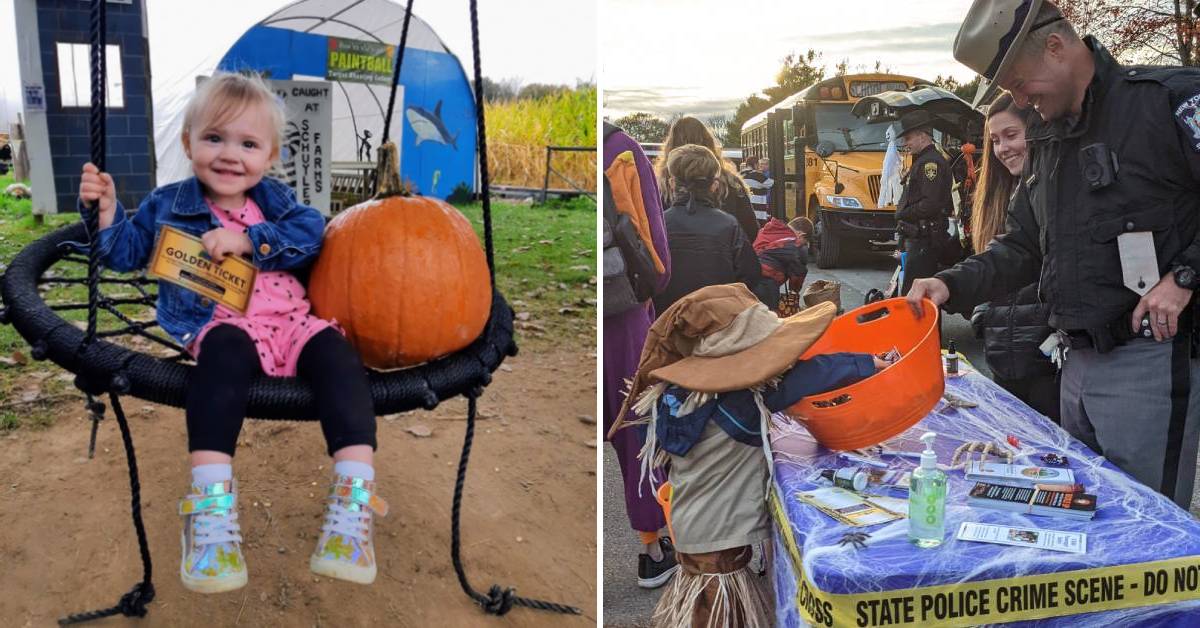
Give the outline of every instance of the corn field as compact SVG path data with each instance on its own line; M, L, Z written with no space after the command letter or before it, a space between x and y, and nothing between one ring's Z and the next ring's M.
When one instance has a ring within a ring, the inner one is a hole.
M526 99L486 105L490 179L497 184L540 188L543 184L546 162L546 146L596 146L595 134L597 95L595 87L561 92L538 99ZM596 152L555 152L552 167L583 189L594 192L596 188ZM570 185L560 177L551 175L550 188L570 189Z

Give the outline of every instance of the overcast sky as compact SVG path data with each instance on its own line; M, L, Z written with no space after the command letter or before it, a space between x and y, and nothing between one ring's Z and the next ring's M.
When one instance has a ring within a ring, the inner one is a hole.
M596 80L596 0L478 0L484 75L495 79L518 78L524 83L536 82L573 84L578 80ZM147 0L147 10L152 54L151 69L156 81L187 74L210 55L218 59L246 29L290 2L283 0ZM473 71L468 0L424 0L413 4L413 14L426 21L461 61L469 77ZM0 0L0 58L9 60L0 64L0 123L7 131L7 121L15 120L15 110L19 103L20 78L16 58L13 0Z
M781 59L790 52L803 52L811 48L822 53L821 61L831 74L834 65L847 58L852 71L868 71L877 60L892 71L932 80L941 73L967 82L975 75L952 59L953 39L970 3L965 0L821 0L753 0L738 2L715 0L602 0L601 71L606 116L617 117L631 111L647 111L667 117L674 113L729 114L749 95L773 84Z

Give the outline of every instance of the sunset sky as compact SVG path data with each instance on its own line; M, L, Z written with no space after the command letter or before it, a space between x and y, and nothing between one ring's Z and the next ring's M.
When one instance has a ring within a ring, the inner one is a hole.
M730 114L749 95L773 84L781 59L790 52L803 52L811 48L823 53L819 62L831 73L834 65L847 58L851 72L870 70L877 60L892 71L932 80L941 73L968 82L975 74L956 62L951 53L954 36L969 5L965 0L861 0L857 2L816 2L812 0L763 0L735 2L712 0L602 0L600 39L605 115L615 118L632 111L645 111L668 117L673 113Z

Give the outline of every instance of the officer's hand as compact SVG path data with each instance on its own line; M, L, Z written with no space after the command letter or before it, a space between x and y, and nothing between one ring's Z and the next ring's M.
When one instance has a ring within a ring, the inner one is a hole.
M918 318L922 317L924 313L922 299L930 299L935 306L940 306L946 302L950 295L948 287L943 281L935 278L915 279L906 298L910 307Z
M1176 284L1172 273L1168 272L1139 302L1131 317L1131 327L1135 334L1141 329L1141 321L1144 315L1149 314L1151 328L1155 339L1160 342L1174 337L1178 331L1178 321L1179 315L1191 300L1193 291L1181 288Z

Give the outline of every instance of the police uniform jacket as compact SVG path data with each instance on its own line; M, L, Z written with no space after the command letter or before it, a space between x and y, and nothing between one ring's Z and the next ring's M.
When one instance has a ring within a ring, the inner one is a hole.
M997 291L1013 291L1032 282L1040 282L1040 296L1051 305L1050 324L1058 329L1098 331L1120 325L1141 298L1124 286L1117 237L1126 232L1152 231L1160 276L1181 263L1200 270L1200 243L1197 239L1200 193L1200 68L1135 67L1119 65L1093 37L1083 39L1094 55L1095 71L1077 120L1063 119L1035 124L1027 130L1030 158L1010 204L1005 231L987 250L936 276L950 288L947 311L965 313ZM1111 184L1090 192L1081 168L1080 149L1102 142L1115 156L1117 171Z
M952 173L942 153L932 143L915 156L906 178L896 214L897 220L915 227L922 221L931 221L944 231L947 226L946 216L950 215L954 204L951 197L952 181Z

